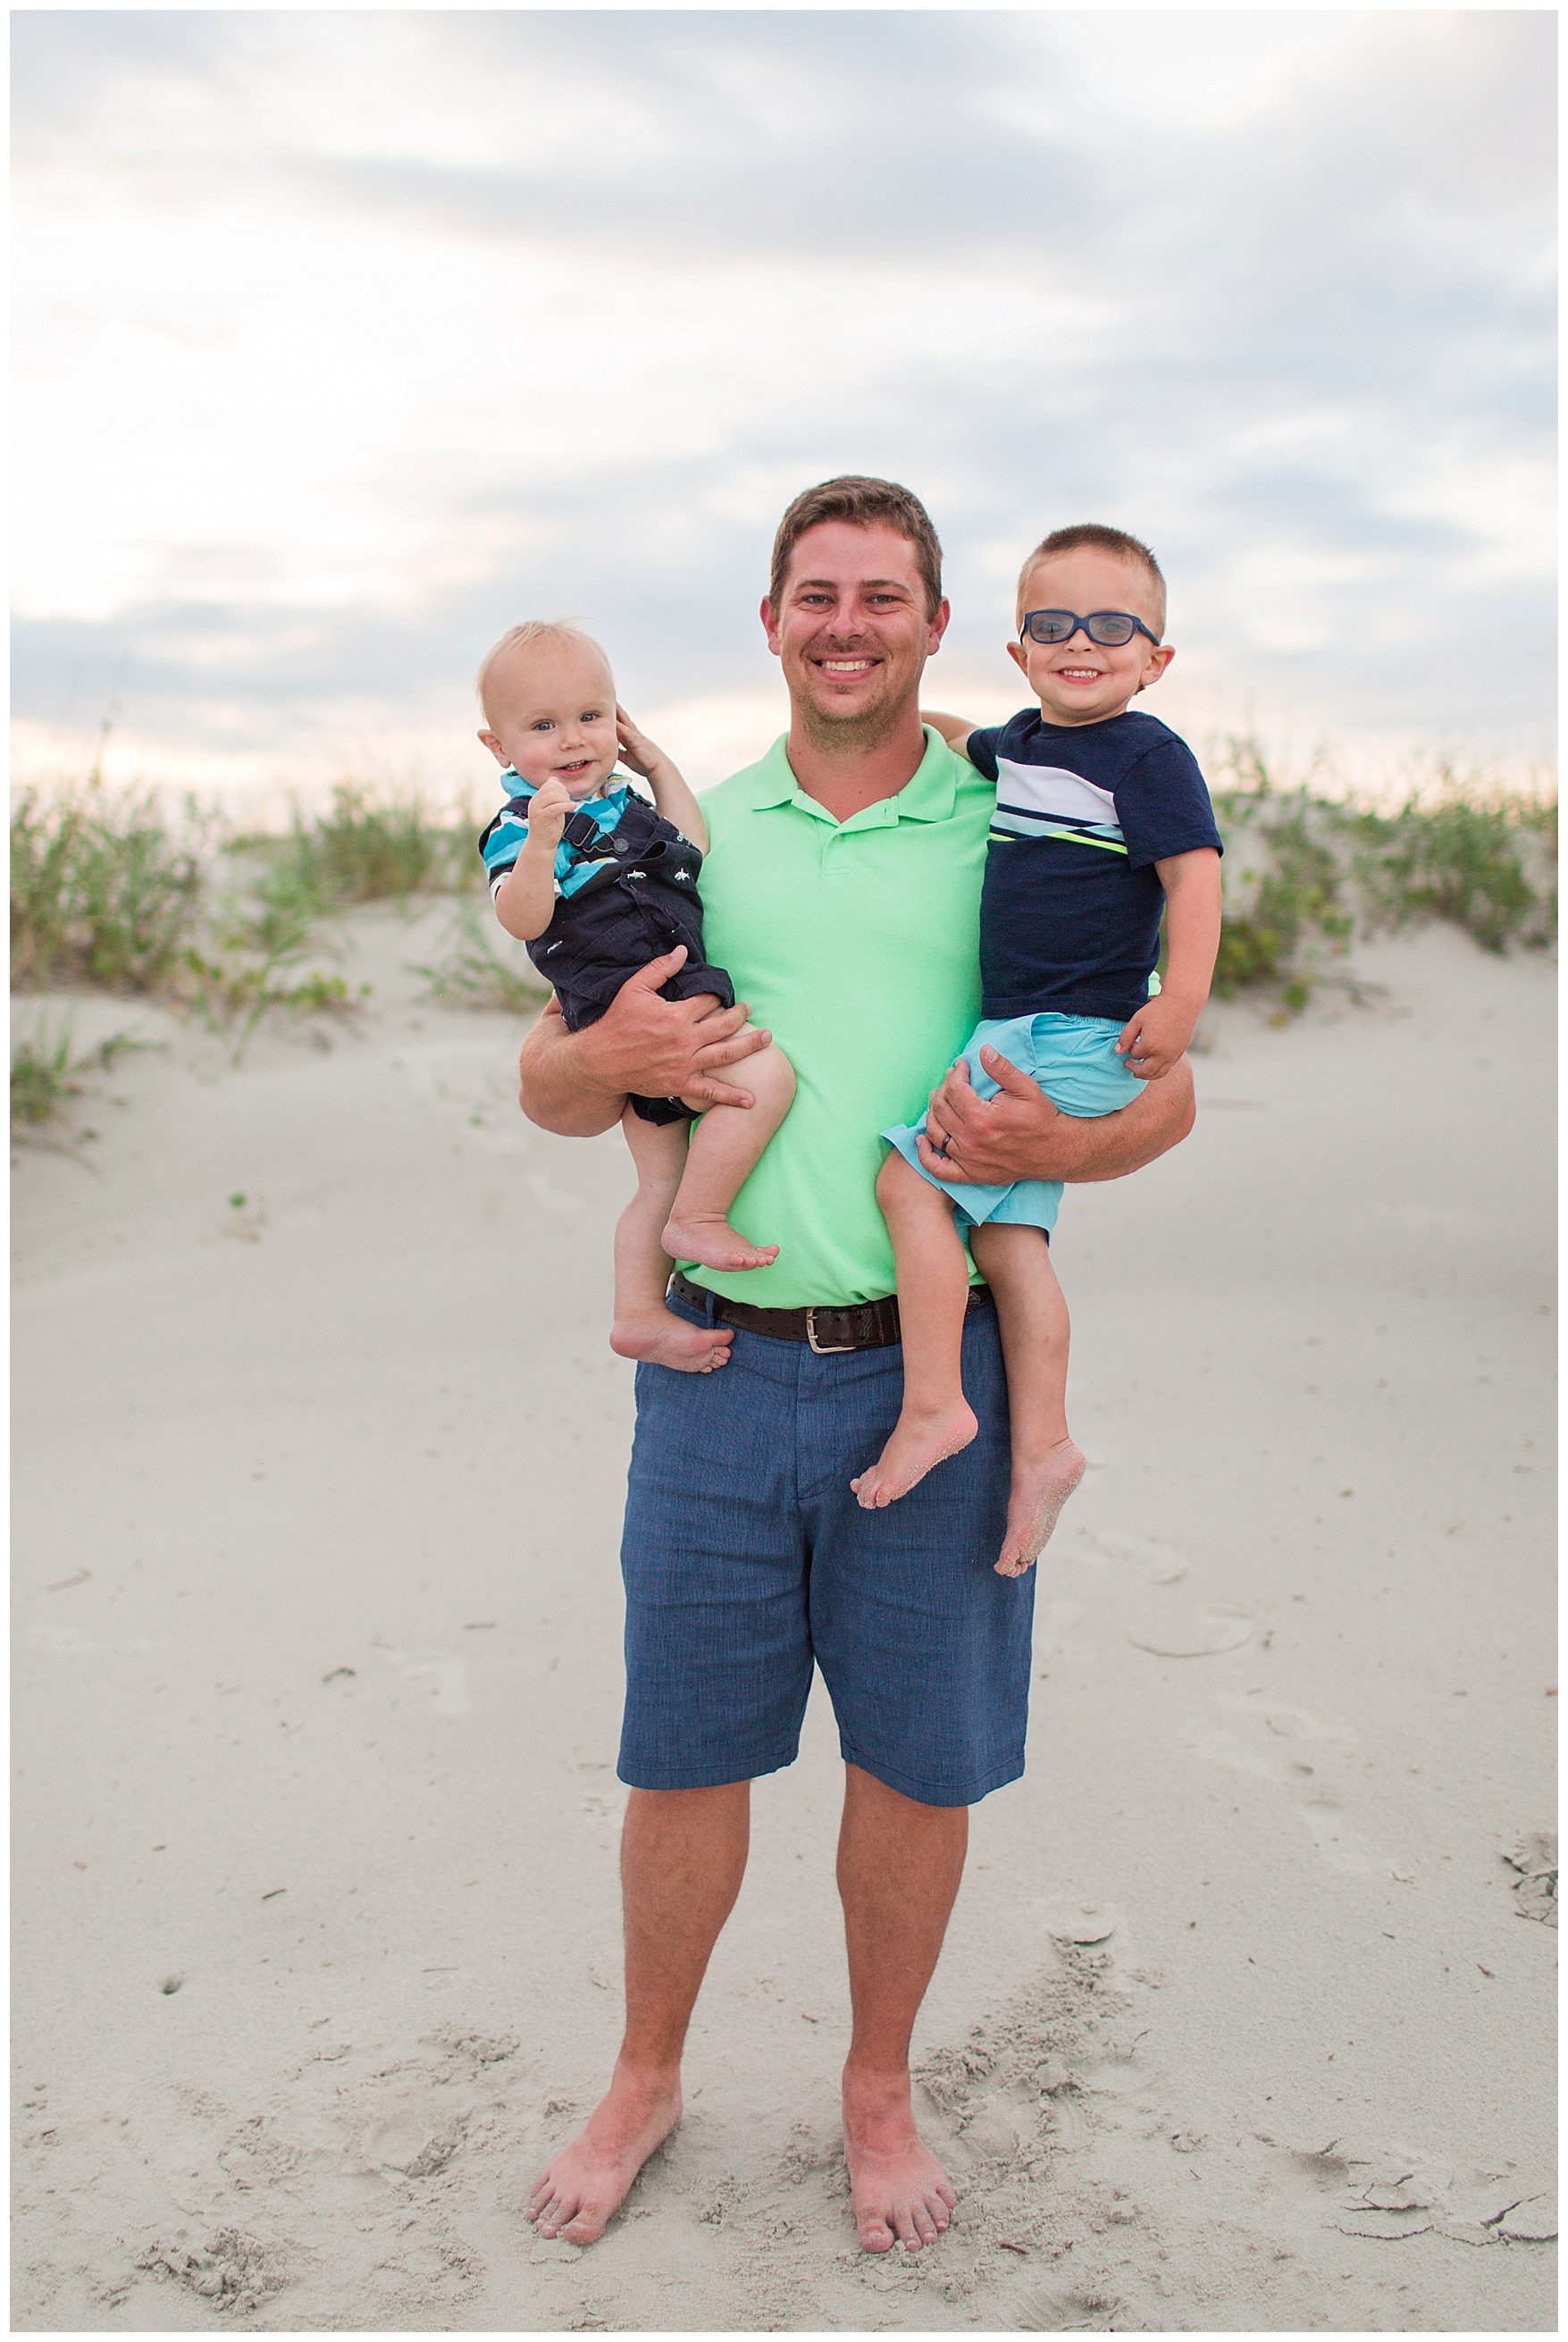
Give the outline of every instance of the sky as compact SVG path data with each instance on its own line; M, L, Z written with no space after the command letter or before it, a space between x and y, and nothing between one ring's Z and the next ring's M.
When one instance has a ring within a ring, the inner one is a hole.
M108 772L259 799L344 775L489 795L494 769L474 738L473 670L494 638L524 616L575 616L606 643L624 702L701 786L763 753L787 711L755 615L777 516L798 489L845 470L897 478L922 495L943 538L954 619L926 702L994 722L1021 704L1004 652L1018 563L1047 528L1094 518L1150 541L1169 576L1174 668L1145 705L1200 744L1253 729L1287 772L1321 747L1369 786L1437 756L1517 775L1552 754L1554 16L1548 11L29 11L13 15L15 193L15 731L23 775L84 771L108 726Z

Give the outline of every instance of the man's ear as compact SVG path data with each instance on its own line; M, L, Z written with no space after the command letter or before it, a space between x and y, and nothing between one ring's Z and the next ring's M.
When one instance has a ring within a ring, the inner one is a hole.
M927 656L934 656L939 647L951 618L951 606L945 596L939 603L936 610L930 620Z
M1027 657L1023 643L1010 638L1005 646L1009 656L1023 673L1027 676Z
M493 731L481 728L476 736L490 751L499 764L504 768L509 761L498 736Z
M759 614L770 651L776 656L780 655L781 646L778 627L775 622L770 596L764 596L761 602Z

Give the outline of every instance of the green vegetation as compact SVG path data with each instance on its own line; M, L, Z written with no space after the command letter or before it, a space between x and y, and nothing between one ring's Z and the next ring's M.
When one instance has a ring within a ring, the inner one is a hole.
M75 1054L72 1025L68 1016L52 1032L46 1022L12 1042L9 1113L13 1140L30 1137L64 1116L71 1100L85 1094L86 1086L79 1076L109 1070L118 1056L127 1051L157 1045L139 1042L127 1033L115 1034L79 1058Z
M1283 1012L1299 1011L1347 953L1353 939L1439 919L1460 927L1487 950L1549 947L1556 935L1556 800L1504 795L1442 767L1392 814L1314 792L1311 778L1287 789L1277 785L1254 741L1232 739L1220 761L1214 806L1225 846L1225 908L1214 987L1222 998L1258 986L1275 996Z
M471 901L460 904L436 961L432 965L415 966L414 972L426 977L431 996L454 1006L527 1014L550 996L550 986L535 974L531 963L506 959L497 946L497 924Z
M110 795L95 776L76 789L45 801L32 789L21 793L11 816L12 989L20 991L82 986L124 993L153 993L170 988L200 916L204 880L202 825L190 815L185 836L175 835L153 794Z
M434 809L415 793L388 798L345 781L316 816L297 812L285 835L225 835L189 802L175 821L153 792L110 793L96 776L51 796L24 790L12 813L12 987L18 992L78 987L153 995L234 1035L237 1056L265 1016L348 1015L364 1001L332 967L323 926L353 905L455 896L454 924L434 965L420 969L437 1000L525 1015L546 992L529 966L512 958L483 910L475 819L464 808ZM1333 789L1320 766L1284 786L1253 739L1233 738L1210 763L1225 855L1226 906L1214 988L1223 996L1260 990L1285 1015L1301 1009L1357 937L1436 919L1458 926L1486 950L1547 947L1556 935L1556 800L1511 796L1440 766L1395 811L1376 810ZM73 1066L53 1042L14 1063L13 1095L25 1122L48 1118L48 1099L70 1095Z
M261 857L267 868L263 891L278 906L293 906L311 921L355 905L424 895L458 892L479 886L483 873L474 846L479 824L460 816L438 821L419 796L377 802L363 788L345 783L334 788L330 810L308 821L297 812L286 838L236 838L235 845Z

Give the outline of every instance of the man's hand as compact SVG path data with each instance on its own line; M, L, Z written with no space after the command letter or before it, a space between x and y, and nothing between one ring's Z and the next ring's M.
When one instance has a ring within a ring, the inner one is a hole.
M921 1164L936 1177L999 1186L1022 1178L1059 1179L1080 1184L1117 1177L1145 1166L1187 1136L1194 1118L1192 1076L1185 1060L1180 1061L1166 1082L1107 1116L1084 1120L1062 1114L1031 1078L988 1045L981 1049L982 1066L1002 1086L994 1096L983 1100L973 1088L967 1064L961 1058L931 1096L926 1135L918 1143Z
M1138 1080L1154 1081L1164 1077L1183 1058L1196 1026L1197 1014L1175 998L1163 993L1151 997L1124 1026L1115 1046L1116 1054L1124 1056L1128 1068Z
M688 956L683 946L637 970L622 986L603 1018L575 1033L568 1033L553 1001L525 1039L520 1059L520 1104L529 1120L564 1136L587 1136L608 1128L619 1118L627 1093L750 1106L753 1094L723 1079L721 1070L767 1046L772 1034L747 1027L747 1004L720 1009L710 994L675 1002L660 997L659 987L678 971Z

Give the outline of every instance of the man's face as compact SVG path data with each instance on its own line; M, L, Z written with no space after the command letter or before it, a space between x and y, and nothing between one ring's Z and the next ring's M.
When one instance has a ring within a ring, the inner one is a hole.
M515 653L489 676L486 689L489 726L477 736L504 767L509 765L535 788L553 777L565 786L574 799L588 796L603 784L614 766L618 747L614 684L604 661L583 646L545 642Z
M794 547L778 609L766 598L760 610L770 649L780 657L793 706L815 735L840 741L858 736L874 742L916 705L924 661L937 650L950 616L945 599L931 616L913 545L888 526L828 522L808 530Z
M1008 644L1009 654L1026 676L1047 720L1067 726L1099 722L1121 712L1138 692L1159 678L1174 656L1174 648L1134 633L1127 645L1111 647L1094 643L1080 629L1065 643L1041 645L1028 638ZM1064 609L1085 617L1107 609L1130 614L1158 633L1162 627L1155 582L1141 565L1088 545L1042 561L1029 573L1020 597L1019 615L1037 609Z

